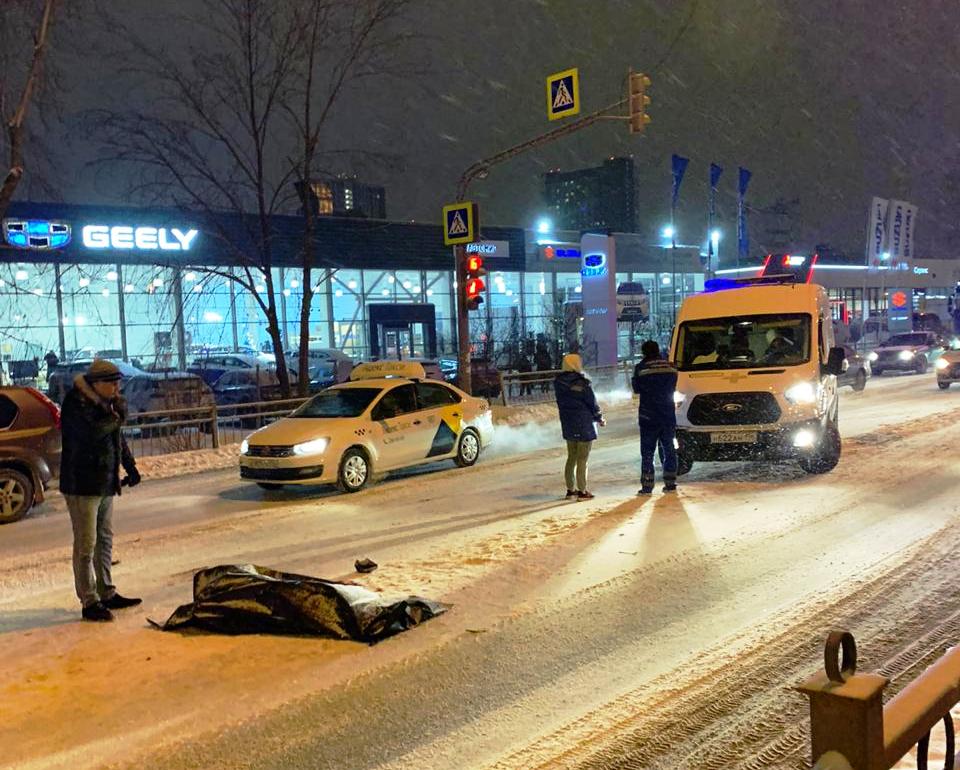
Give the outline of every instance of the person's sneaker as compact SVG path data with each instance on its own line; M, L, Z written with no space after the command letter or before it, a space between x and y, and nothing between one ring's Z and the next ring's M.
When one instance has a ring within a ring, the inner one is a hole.
M577 495L578 500L586 500L593 499L594 495L588 491L579 491Z
M653 491L653 487L643 487L638 490L638 495L650 495Z
M579 493L575 490L568 489L566 492L565 499L568 499L577 498L578 494Z
M663 492L672 492L676 491L677 487L676 483L666 483L663 488Z
M101 604L109 610L117 610L132 607L141 604L142 598L131 598L122 596L119 594L115 594L107 599L102 600Z
M82 618L87 621L102 622L113 621L113 615L110 610L101 602L96 602L82 608Z

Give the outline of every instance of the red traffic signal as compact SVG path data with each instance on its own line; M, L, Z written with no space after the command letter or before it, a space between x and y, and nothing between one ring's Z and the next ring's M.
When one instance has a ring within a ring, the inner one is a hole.
M478 274L482 268L483 264L482 258L473 254L467 258L466 268L469 273Z
M479 278L469 278L465 285L466 308L469 310L476 310L483 301L483 293L485 290L485 283Z

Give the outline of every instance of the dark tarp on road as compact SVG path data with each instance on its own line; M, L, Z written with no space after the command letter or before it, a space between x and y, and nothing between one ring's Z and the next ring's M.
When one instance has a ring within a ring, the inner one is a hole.
M363 587L278 571L253 565L221 565L200 570L194 575L193 602L179 607L160 628L165 631L190 627L230 634L260 633L314 635L373 643L406 630L448 610L446 605L417 597L391 602L386 601L378 594Z

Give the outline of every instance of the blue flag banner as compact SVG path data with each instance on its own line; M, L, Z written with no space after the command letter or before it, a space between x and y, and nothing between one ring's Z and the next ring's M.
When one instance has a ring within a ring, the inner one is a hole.
M740 166L739 171L738 196L738 259L747 257L749 252L749 241L744 206L744 199L748 185L752 175L750 171Z
M675 208L678 200L680 187L689 161L689 159L675 154L672 154L672 161L673 184L672 201L672 207Z
M723 168L715 163L710 163L710 188L715 191L721 176L723 172Z

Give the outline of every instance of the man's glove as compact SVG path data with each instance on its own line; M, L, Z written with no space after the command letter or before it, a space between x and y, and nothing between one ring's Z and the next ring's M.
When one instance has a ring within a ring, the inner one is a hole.
M141 475L135 466L127 470L127 474L121 481L121 486L127 486L132 487L138 485L141 481Z

